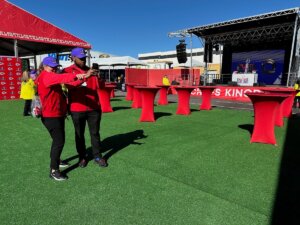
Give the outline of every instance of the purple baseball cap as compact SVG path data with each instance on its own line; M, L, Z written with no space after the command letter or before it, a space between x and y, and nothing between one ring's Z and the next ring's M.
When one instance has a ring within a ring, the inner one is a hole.
M85 58L86 56L85 50L82 48L76 47L78 48L74 48L71 52L71 56L74 57L81 58Z
M56 59L50 56L49 56L45 58L44 58L42 62L42 64L48 66L52 67L56 67L58 66L58 62L57 64Z

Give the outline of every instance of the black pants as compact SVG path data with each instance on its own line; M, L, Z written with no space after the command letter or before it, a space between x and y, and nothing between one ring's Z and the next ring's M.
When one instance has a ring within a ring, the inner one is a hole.
M99 129L100 131L101 111L98 111L94 110L96 111L78 112L71 112L71 114L74 126L75 132L75 136L76 148L80 159L86 158L86 153L85 136L84 138L85 130L86 122L87 122L91 139L92 150L94 158L99 157L101 157L100 149L101 147L100 136Z
M65 119L64 117L50 118L43 118L42 116L42 122L47 129L52 139L52 143L51 147L50 156L51 161L50 164L50 168L55 170L59 169L60 158L65 142Z
M27 116L30 115L31 111L31 105L32 101L30 98L29 100L25 100L24 108L23 115L23 116Z

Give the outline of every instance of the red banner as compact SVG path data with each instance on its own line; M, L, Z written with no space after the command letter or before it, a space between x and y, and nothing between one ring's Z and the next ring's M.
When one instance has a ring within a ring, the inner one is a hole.
M0 56L0 100L19 99L21 83L22 69L21 59L14 57L6 57Z
M278 87L242 87L224 86L217 86L215 90L214 90L212 94L212 98L218 98L237 101L242 101L249 102L250 100L246 94L249 93L258 93L262 91L262 89L266 90L267 89L272 89L276 88L277 91L278 89ZM193 96L201 96L201 92L199 88L197 88L190 94ZM286 88L281 88L284 89L288 89Z

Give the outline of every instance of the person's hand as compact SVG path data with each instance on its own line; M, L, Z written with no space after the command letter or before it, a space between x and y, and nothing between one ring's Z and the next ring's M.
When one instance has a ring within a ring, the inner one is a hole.
M89 69L85 75L85 78L87 78L91 76L96 74L97 71L93 69Z
M77 74L76 76L78 80L80 80L84 79L86 74Z

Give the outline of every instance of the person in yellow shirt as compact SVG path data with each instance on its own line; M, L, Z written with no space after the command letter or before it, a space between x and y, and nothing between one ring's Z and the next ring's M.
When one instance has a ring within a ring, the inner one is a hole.
M170 85L170 83L169 79L167 75L164 75L163 80L162 81L163 85Z
M300 79L298 79L294 85L294 89L298 91L298 92L295 97L295 106L296 108L300 108Z
M33 80L29 75L29 73L28 71L24 71L21 79L22 81L21 85L21 89L20 98L25 100L24 110L23 112L23 116L30 116L31 114L31 107L32 99L34 98L35 94L35 84Z

